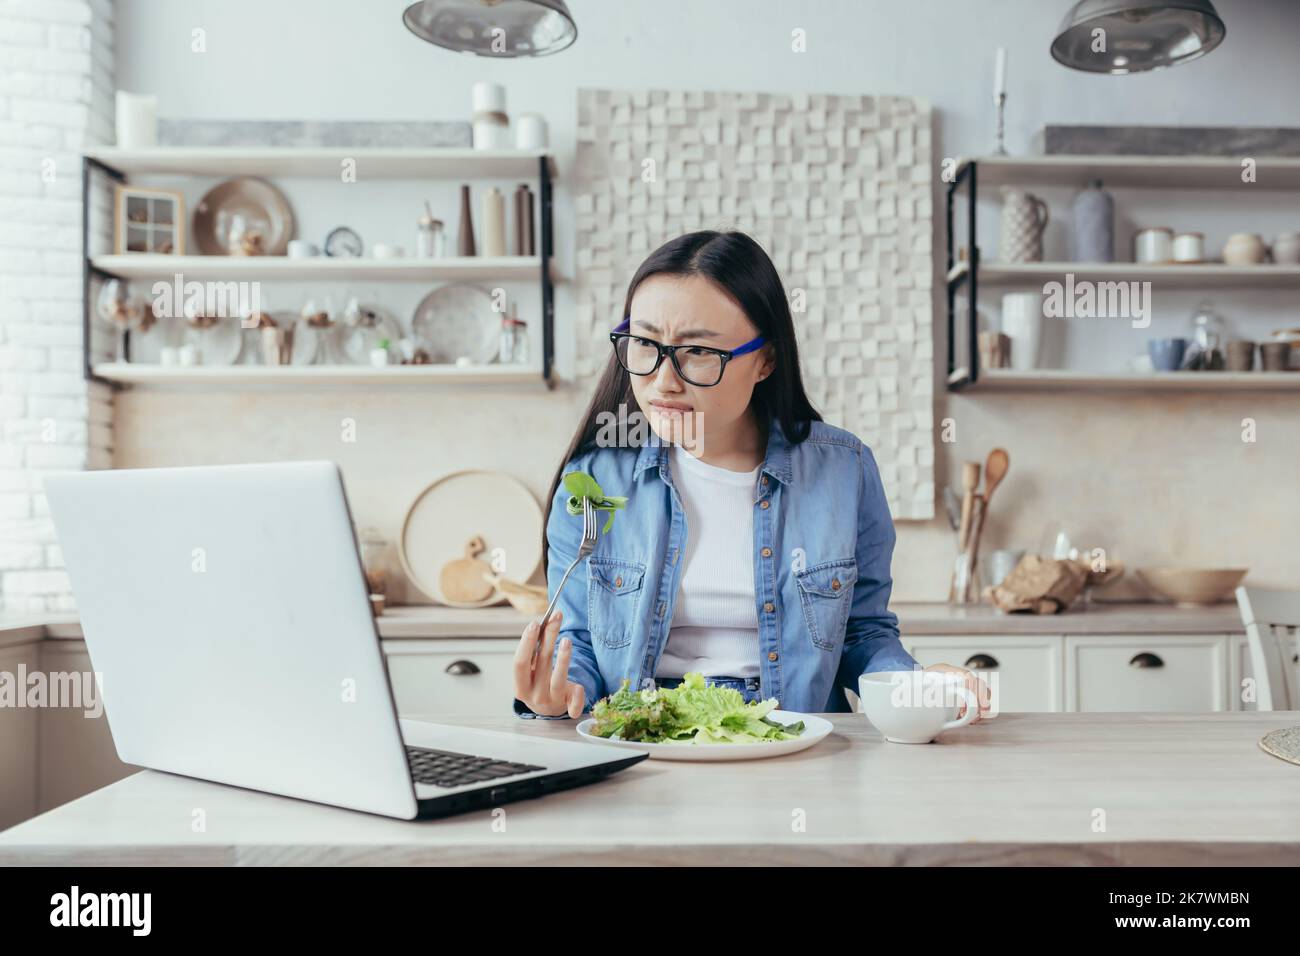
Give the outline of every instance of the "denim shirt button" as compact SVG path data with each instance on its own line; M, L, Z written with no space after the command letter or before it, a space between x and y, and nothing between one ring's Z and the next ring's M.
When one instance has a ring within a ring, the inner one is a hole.
M761 552L762 557L767 558L772 556L772 550L768 547L764 547Z
M775 605L771 602L764 603L764 611L768 613L772 613L775 609Z
M769 652L767 656L768 656L768 660L773 662L777 661L779 656L777 652Z
M765 499L760 502L760 508L766 510L770 507L770 500Z

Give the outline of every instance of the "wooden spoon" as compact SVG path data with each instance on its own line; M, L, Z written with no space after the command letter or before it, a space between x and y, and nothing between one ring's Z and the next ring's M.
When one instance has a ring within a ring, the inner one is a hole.
M986 508L991 499L996 488L1004 478L1009 468L1009 456L1006 450L1001 448L995 448L988 455L984 470L985 489L984 494Z
M989 453L984 470L985 486L983 495L975 495L978 505L969 542L969 556L972 578L978 561L980 541L989 506L994 491L1003 479L1009 468L1009 456L1005 449L995 448Z
M958 551L964 553L971 528L972 511L974 494L979 485L981 468L980 463L967 461L963 463L962 475L963 495L961 514L961 521L958 536Z

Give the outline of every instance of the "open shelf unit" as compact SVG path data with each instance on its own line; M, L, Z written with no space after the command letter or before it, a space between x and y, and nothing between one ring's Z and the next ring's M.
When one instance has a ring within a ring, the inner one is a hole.
M96 364L95 371L102 379L122 384L157 386L289 386L300 385L323 386L386 386L444 384L511 385L543 384L539 368L525 365L480 365L464 367L444 364L418 365L394 365L379 367L332 365L300 366L235 365L231 366L165 366L153 364L112 362Z
M1052 369L1017 371L1006 369L988 369L980 375L978 386L981 391L1028 391L1065 388L1110 391L1174 392L1179 391L1275 391L1300 390L1300 372L1220 372L1186 371L1149 373L1113 373Z
M354 385L483 382L509 385L539 380L551 387L554 356L554 303L552 185L555 174L555 160L543 151L442 148L330 148L160 147L145 149L102 147L85 151L82 164L83 234L83 377L112 385L241 384L257 383L280 385L308 382ZM348 279L429 282L460 280L539 281L542 304L542 357L538 366L477 366L466 368L446 364L373 368L361 366L166 366L92 361L91 340L93 315L92 282L95 278L162 279L178 274L189 280L325 280ZM120 184L137 175L304 177L337 177L344 162L354 162L358 179L521 179L537 181L538 256L355 259L131 254L92 255L90 243L90 195L96 173Z
M1278 390L1300 389L1300 372L1110 374L1069 370L1039 369L1026 372L979 368L977 295L981 284L999 286L1051 281L1072 274L1076 279L1094 281L1148 281L1169 288L1300 289L1300 266L1268 264L1232 266L1220 263L1157 265L1133 263L1059 262L1017 263L983 262L976 240L978 186L1082 186L1099 177L1112 186L1171 189L1204 188L1300 191L1300 158L1260 158L1255 161L1252 181L1244 182L1242 161L1232 157L1082 156L1055 155L1023 158L1000 156L958 160L946 191L947 257L947 385L951 392L976 386L1006 390L1028 390L1050 388L1088 388L1162 391L1211 389ZM965 188L967 260L958 261L953 212ZM967 298L966 329L957 329L957 300L963 288ZM966 336L968 363L958 366L957 345L960 334Z

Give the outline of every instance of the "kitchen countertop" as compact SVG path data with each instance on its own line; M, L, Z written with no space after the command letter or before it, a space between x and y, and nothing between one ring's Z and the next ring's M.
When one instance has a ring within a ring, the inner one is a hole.
M940 603L896 603L890 608L898 615L903 636L970 635L1149 634L1211 634L1244 633L1236 603L1224 603L1204 608L1186 608L1154 603L1093 604L1089 610L1068 612L1057 615L1005 614L987 605L955 607ZM405 606L388 609L378 620L380 637L386 640L519 637L527 618L508 606L473 609L459 609L436 606ZM45 617L0 617L0 647L44 638L82 639L82 631L75 615L52 615Z
M811 750L771 760L708 764L644 761L597 784L504 806L506 828L494 828L491 810L431 821L399 821L151 771L141 772L0 833L0 864L108 865L129 864L709 864L720 865L889 864L1300 865L1300 768L1264 753L1257 741L1268 730L1300 723L1300 712L1176 714L1132 713L1005 714L942 735L930 746L887 744L861 715L827 714L836 732ZM571 740L573 722L501 718L439 717L440 722ZM193 833L190 812L204 806L208 828Z

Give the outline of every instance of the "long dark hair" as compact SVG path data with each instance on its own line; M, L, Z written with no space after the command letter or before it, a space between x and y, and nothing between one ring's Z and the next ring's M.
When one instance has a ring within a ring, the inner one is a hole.
M766 340L774 361L774 371L755 386L750 405L761 433L765 436L775 418L789 442L798 443L806 439L812 422L822 420L805 393L801 376L794 325L786 295L777 270L763 248L749 236L737 231L700 231L678 237L660 246L642 263L629 284L622 316L627 317L635 293L641 282L654 275L702 276L732 297ZM629 374L618 362L612 352L581 422L559 464L546 501L548 515L567 464L577 455L595 446L600 423L620 418L620 409L636 405ZM543 553L547 553L548 541L543 526ZM611 495L626 492L610 490Z

